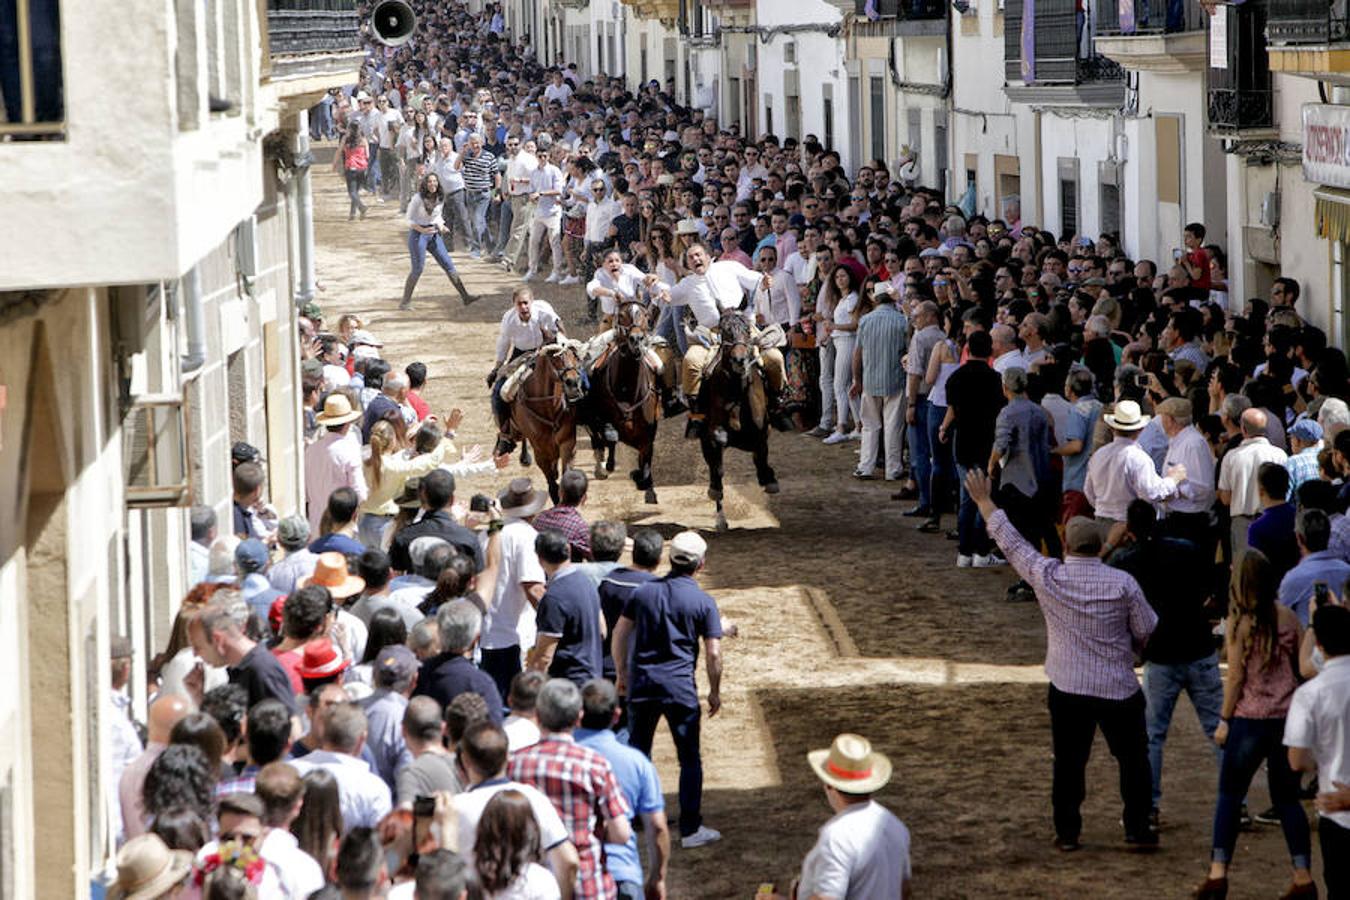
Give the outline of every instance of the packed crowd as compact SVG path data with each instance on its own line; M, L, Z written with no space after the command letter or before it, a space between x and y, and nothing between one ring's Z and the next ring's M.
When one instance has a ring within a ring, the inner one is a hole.
M506 41L500 11L416 3L419 31L403 48L374 48L358 85L325 98L312 117L317 136L337 136L354 219L370 194L406 214L411 265L401 305L410 306L428 252L470 303L450 254L461 249L532 281L585 285L590 321L606 330L622 302L653 303L683 370L663 379L667 414L690 407L690 433L699 431L698 374L711 351L698 340L726 309L739 309L782 340L759 351L777 417L830 447L860 481L889 481L919 530L955 542L957 568L1011 566L1019 577L1007 599L1037 601L1047 623L1055 846L1078 849L1088 752L1100 727L1120 765L1125 840L1151 849L1163 824L1162 753L1177 700L1186 692L1217 752L1211 864L1196 896L1223 897L1251 782L1264 764L1272 806L1253 818L1282 826L1293 866L1288 896L1315 896L1310 827L1301 799L1314 799L1326 892L1350 897L1350 611L1340 604L1350 577L1350 372L1345 355L1299 315L1300 284L1277 278L1266 298L1229 298L1225 255L1199 222L1188 225L1168 263L1128 259L1114 236L1061 235L945 203L941 192L900 181L878 160L849 173L815 138L748 137L674 101L671 88L539 65L527 43ZM485 897L662 897L672 841L649 749L664 717L680 754L678 833L683 850L718 840L700 816L698 657L706 661L709 716L719 711L724 623L694 578L708 549L692 531L672 538L585 518L586 476L566 471L557 505L521 478L500 495L457 502L457 483L507 466L508 447L455 449L459 410L436 418L421 397L428 367L414 360L397 373L361 322L345 316L330 333L313 306L303 311L308 516L279 519L267 505L257 450L236 446L234 523L226 535L206 508L193 513L194 586L151 673L156 690L143 751L129 727L120 751L124 873L156 869L213 896L301 897L337 886L349 896ZM842 735L810 759L833 811L789 896L897 897L909 892L908 832L872 795L887 783L891 764L857 735ZM554 340L566 324L524 286L504 314L493 384L510 358ZM113 687L125 686L128 660L118 658Z

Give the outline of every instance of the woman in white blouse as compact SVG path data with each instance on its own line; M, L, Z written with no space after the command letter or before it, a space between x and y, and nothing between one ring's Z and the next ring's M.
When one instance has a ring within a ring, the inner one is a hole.
M437 174L431 173L424 176L417 192L410 200L407 208L408 236L408 247L411 260L411 270L406 280L400 310L410 309L412 295L425 265L425 255L429 252L446 273L466 306L479 298L469 294L457 272L443 241L442 234L446 230L442 215L445 199Z
M850 396L854 340L857 328L858 278L848 266L837 265L831 274L828 294L837 299L832 305L828 322L829 340L834 349L831 387L835 395L835 430L823 440L824 444L835 444L844 442L860 435L856 430L859 419L858 401ZM826 389L826 364L822 362L821 389Z

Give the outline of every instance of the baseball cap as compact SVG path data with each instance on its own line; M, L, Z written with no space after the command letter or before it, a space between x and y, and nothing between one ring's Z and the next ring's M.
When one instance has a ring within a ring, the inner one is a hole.
M250 538L240 542L235 551L235 561L238 568L246 574L260 572L266 568L269 558L266 546L259 540L255 538Z
M1081 555L1096 554L1102 547L1102 526L1094 520L1084 516L1075 516L1067 523L1065 531L1066 545L1069 552Z
M231 450L232 465L237 466L246 462L253 462L262 461L263 458L261 452L254 446L246 442L241 441L233 443Z
M672 563L678 563L686 565L702 561L707 551L707 543L694 531L685 531L676 535L671 541L669 547L669 558Z
M283 518L278 524L278 539L282 546L291 549L303 546L308 543L310 532L308 521L304 517L297 515L293 515Z
M1297 421L1291 428L1289 432L1290 437L1296 437L1303 441L1315 442L1322 439L1324 433L1321 425L1313 419L1305 418Z
M374 678L377 686L387 686L409 678L419 670L420 665L415 655L407 646L399 644L384 647L379 653L374 666Z
M311 301L302 306L300 312L302 316L314 320L322 319L322 314L321 309L317 303Z

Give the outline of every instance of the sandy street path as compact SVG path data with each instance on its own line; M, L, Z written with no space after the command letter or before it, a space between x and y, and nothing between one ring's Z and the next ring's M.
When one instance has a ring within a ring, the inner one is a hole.
M660 503L648 507L626 476L636 454L622 448L615 477L593 484L585 514L659 529L667 538L685 527L704 530L711 546L703 582L742 635L726 642L723 714L704 722L705 820L724 834L722 843L688 852L675 846L668 885L670 898L750 898L762 881L789 882L830 811L804 757L843 730L860 732L895 761L895 777L880 797L911 829L917 897L1184 898L1205 873L1217 769L1187 700L1179 702L1165 765L1162 848L1152 855L1129 852L1121 840L1115 766L1099 737L1090 769L1082 852L1062 856L1051 847L1049 719L1045 709L1044 628L1034 605L1005 603L1006 571L954 569L954 543L916 532L884 482L860 483L849 477L857 444L828 447L800 434L774 434L770 452L783 492L771 498L758 489L747 454L727 453L727 534L712 534L713 506L706 498L706 471L694 443L682 440L682 418L662 425L653 469ZM437 415L457 406L466 413L458 444L490 447L494 434L484 380L513 281L496 267L454 255L471 290L485 294L480 304L465 309L430 258L410 314L396 311L407 269L406 232L395 204L373 205L367 221L346 222L346 193L336 174L315 171L320 304L330 325L343 313L357 313L385 344L384 355L397 368L421 359L431 371L426 396ZM1275 897L1288 881L1287 857L1278 827L1260 826L1239 840L1231 897ZM536 285L577 333L584 302L581 289ZM661 731L655 753L672 816L678 770L667 734ZM521 471L515 463L499 476L464 485L459 493L496 492ZM1253 813L1268 806L1263 777L1249 797ZM590 472L591 455L582 437L577 462Z

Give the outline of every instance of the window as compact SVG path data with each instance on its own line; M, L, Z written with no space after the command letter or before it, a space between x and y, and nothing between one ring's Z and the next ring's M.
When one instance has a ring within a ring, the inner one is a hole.
M884 160L886 155L885 131L886 127L885 94L884 79L879 76L872 76L869 80L871 158Z
M786 124L787 132L786 136L792 138L800 140L801 136L801 112L800 97L796 95L790 95L785 98L786 106Z
M16 14L11 21L8 14L0 25L0 97L3 101L3 116L0 120L0 135L12 134L51 139L62 139L64 127L64 100L58 0L11 0L5 5ZM27 22L27 29L20 32L18 25Z
M728 80L728 113L729 117L728 124L735 123L742 123L741 100L741 78L731 76Z
M1100 233L1119 233L1121 226L1121 191L1117 184L1103 182L1100 186Z
M788 41L784 43L783 52L783 62L788 65L795 65L797 62L796 45L794 41Z
M848 120L846 127L848 134L848 158L851 166L861 155L861 133L862 121L861 78L856 75L850 75L848 79Z
M767 134L775 134L772 102L774 98L772 94L767 93L764 95L765 107L765 130Z
M145 395L136 399L123 424L123 455L126 486L125 500L128 507L182 506L190 503L191 490L186 437L189 431L187 408L182 397L170 395Z
M596 70L601 71L606 70L605 41L603 33L597 33L596 38ZM609 61L612 69L612 56Z
M823 132L821 136L824 146L828 149L832 149L834 145L834 110L833 85L828 83L823 86Z
M640 35L640 69L641 81L645 85L649 79L649 64L648 35L644 33Z
M1079 175L1078 160L1074 158L1060 158L1058 162L1060 217L1060 229L1062 236L1069 238L1079 233L1080 223L1079 198Z

